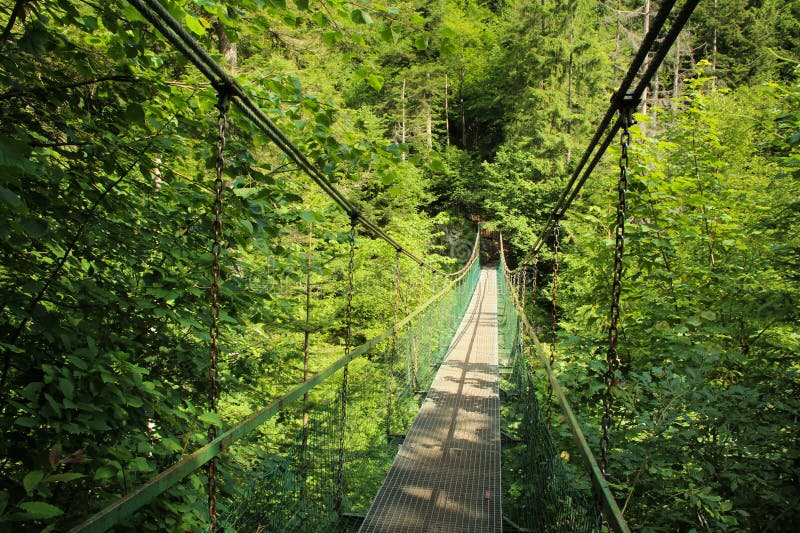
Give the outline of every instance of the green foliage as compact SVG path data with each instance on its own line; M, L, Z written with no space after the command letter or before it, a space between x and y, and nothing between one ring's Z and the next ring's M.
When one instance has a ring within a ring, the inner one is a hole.
M57 0L30 4L0 41L0 113L0 245L3 304L0 316L0 426L5 437L0 445L0 520L18 530L61 529L77 523L204 443L209 426L225 427L302 380L306 259L310 253L314 280L311 328L316 369L334 358L342 347L348 220L289 164L243 116L230 113L226 147L220 325L222 342L220 414L209 413L207 375L212 191L217 125L214 92L182 56L172 50L128 3L78 4ZM366 42L357 32L373 28L379 15L370 9L331 2L329 15L309 12L305 3L243 4L234 10L213 2L170 3L171 12L210 50L216 49L270 116L317 165L372 217L419 255L427 254L434 225L419 208L429 198L421 162L403 161L404 148L384 139L380 119L369 110L348 109L338 98L335 85L365 82L373 92L382 90L382 75L342 49L328 62L317 51ZM384 329L391 317L392 282L387 272L365 267L394 262L394 251L364 235L357 256L356 340ZM135 527L156 530L198 530L205 521L203 482L198 474L142 511ZM409 309L421 296L414 293L405 296ZM330 76L337 62L348 67ZM433 256L440 266L453 261Z
M786 58L797 59L800 52L797 43L800 36L800 1L775 1L755 2L743 0L722 2L711 2L699 4L695 20L697 24L697 37L707 49L711 50L716 39L717 52L715 73L721 81L733 86L767 80L777 75L785 79L791 78L793 65Z
M791 105L791 94L763 87L727 93L711 89L710 80L699 76L689 82L683 109L663 118L671 126L654 140L637 142L630 185L623 296L620 387L616 390L611 477L621 498L629 499L627 517L633 527L651 532L705 527L718 530L785 528L798 519L791 503L797 499L797 442L791 431L798 410L797 325L796 303L799 288L794 278L785 275L783 250L797 239L774 221L777 213L783 213L796 183L777 174L786 157L776 157L764 141L787 115L773 111ZM613 223L612 196L597 189L591 199L600 207L589 208L570 223L571 233L582 236L569 251L564 307L564 356L572 363L561 368L575 405L599 405L603 364L593 358L604 352L608 288L613 242L608 236ZM583 415L597 425L598 412L586 408ZM743 107L754 112L744 119Z

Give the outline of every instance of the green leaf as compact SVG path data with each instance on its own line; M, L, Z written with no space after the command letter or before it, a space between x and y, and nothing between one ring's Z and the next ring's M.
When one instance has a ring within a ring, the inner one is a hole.
M328 46L333 46L342 39L342 34L338 31L332 31L330 32L325 32L323 35L323 42Z
M183 448L179 442L173 438L167 437L162 439L162 445L168 450L172 452L181 452Z
M366 47L366 42L364 38L361 34L356 33L352 35L352 40L355 45L362 47Z
M62 515L63 511L57 507L45 502L24 502L19 504L19 507L26 511L30 516L31 518L38 519L47 519Z
M25 217L20 221L20 225L26 234L33 239L36 239L41 237L47 233L48 227L46 223L33 217Z
M85 474L77 473L64 473L48 476L44 481L48 483L53 482L66 482L73 481L85 477Z
M381 182L385 185L389 185L393 183L397 180L397 176L395 172L391 171L387 171L389 172L384 172L380 174Z
M145 123L145 113L143 107L137 103L133 102L128 104L125 114L127 119L132 122L144 125Z
M118 473L118 469L111 466L100 466L95 472L94 476L94 480L101 480L108 479L113 477Z
M313 21L320 26L327 26L329 22L329 18L323 13L321 12L317 12L312 18Z
M22 392L23 397L29 401L34 402L38 397L44 385L40 382L32 382L25 386Z
M14 209L18 209L23 206L23 203L17 195L12 191L3 187L0 187L0 200L1 200ZM2 156L0 153L0 161L2 161ZM0 144L0 149L2 146Z
M692 326L699 326L701 325L701 321L698 317L694 316L692 316L685 319L686 323Z
M388 43L397 43L398 37L390 25L385 25L381 30L380 34L382 40Z
M715 321L718 315L714 312L709 310L707 310L700 313L700 317L701 317L706 320L711 321Z
M220 4L214 1L210 0L193 0L193 3L203 8L208 12L214 14L219 14L222 8Z
M20 417L14 420L14 424L23 427L33 428L37 426L36 419L29 417Z
M66 357L70 362L73 365L79 369L84 371L88 369L88 364L84 360L79 357L75 355L70 355Z
M184 21L189 30L199 36L204 36L206 33L206 28L200 18L192 16L192 15L187 13L184 18Z
M414 43L415 48L420 51L423 51L427 49L429 44L429 37L426 35L420 35L415 38Z
M372 24L373 22L369 14L365 11L361 9L353 9L350 13L350 17L352 21L358 24Z
M367 82L374 90L379 92L382 89L384 81L384 77L376 74L370 74L367 78Z
M207 412L198 416L198 420L210 425L213 425L221 428L223 424L221 419L217 413L211 412Z
M129 468L134 471L141 472L150 472L154 470L154 466L149 463L145 457L138 456L129 464Z
M297 7L301 10L308 10L309 5L309 1L307 0L294 0L295 3Z
M437 157L433 157L430 162L429 167L431 171L440 173L445 172L445 167L443 161Z
M29 472L24 478L23 481L23 486L28 494L32 493L45 477L45 473L39 470Z
M19 354L24 353L24 349L16 345L3 342L0 342L0 347L13 353L15 353Z
M368 77L372 72L370 68L362 66L358 68L354 74L354 81L358 82Z
M7 491L3 490L4 491L0 491L0 516L2 516L7 506L9 498L9 495Z
M59 387L65 398L72 400L74 397L74 384L70 381L64 378L59 378Z
M134 408L138 408L142 406L143 404L143 400L138 396L132 395L128 395L126 398L127 405Z

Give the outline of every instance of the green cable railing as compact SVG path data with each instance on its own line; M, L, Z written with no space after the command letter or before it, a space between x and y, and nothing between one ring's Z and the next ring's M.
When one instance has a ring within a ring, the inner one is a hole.
M397 447L417 413L425 392L430 385L465 312L480 275L478 235L470 260L457 278L396 325L397 339L395 354L391 349L392 327L352 351L272 403L224 431L218 437L93 516L71 531L104 531L123 522L135 526L137 520L126 517L157 499L161 509L169 509L172 488L185 480L191 484L191 475L216 456L220 462L219 525L229 532L262 529L273 531L335 531L347 515L365 513L392 463ZM349 367L343 484L336 483L341 429L339 387L345 365ZM387 396L387 383L394 383L391 396ZM203 500L202 487L198 486L198 500ZM334 511L340 498L342 513Z
M543 351L533 328L522 310L513 286L508 280L501 237L500 266L498 276L499 359L506 361L507 373L501 385L504 399L504 423L503 478L504 482L503 511L507 521L520 531L578 532L600 531L606 526L617 532L629 532L628 527L586 442L581 429ZM591 483L581 483L560 455L538 402L533 377L534 355L538 356L569 427ZM594 498L591 490L579 490L581 485L593 488Z

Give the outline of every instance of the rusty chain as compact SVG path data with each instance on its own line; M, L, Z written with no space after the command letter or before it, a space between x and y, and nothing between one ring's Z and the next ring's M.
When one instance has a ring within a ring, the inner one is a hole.
M605 389L603 404L600 468L605 476L608 471L608 450L610 446L610 429L613 424L612 413L614 389L618 384L616 370L619 365L619 357L617 349L619 333L618 324L620 316L620 302L623 262L625 227L627 178L629 162L628 152L631 139L629 128L632 123L632 107L622 107L620 111L620 119L621 130L620 141L621 153L619 163L618 195L616 209L615 243L613 277L608 340L608 348L606 356L607 368L604 375Z
M213 205L214 220L212 225L213 239L211 250L212 258L209 314L211 318L210 329L209 368L210 390L209 395L210 411L216 413L218 409L218 387L219 371L218 362L220 354L220 350L218 342L220 334L219 322L220 308L219 304L221 268L219 259L222 249L222 225L223 207L222 196L224 187L223 176L225 163L224 154L226 142L225 135L230 99L226 91L220 90L216 107L219 111L218 124L217 152L216 157L214 191L215 195ZM209 521L209 532L215 531L217 526L216 508L217 504L217 461L214 457L208 464L207 481ZM208 440L213 441L217 436L217 427L211 424L208 431Z

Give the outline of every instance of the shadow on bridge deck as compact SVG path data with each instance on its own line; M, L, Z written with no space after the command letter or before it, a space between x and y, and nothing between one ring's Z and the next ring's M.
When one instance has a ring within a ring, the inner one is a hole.
M364 532L502 532L499 397L497 350L497 286L495 269L484 269L466 314L421 408L396 456L391 468L360 529Z

